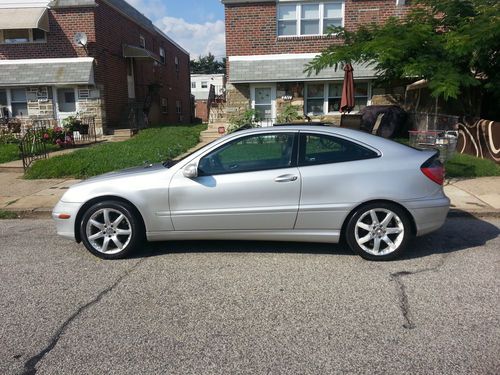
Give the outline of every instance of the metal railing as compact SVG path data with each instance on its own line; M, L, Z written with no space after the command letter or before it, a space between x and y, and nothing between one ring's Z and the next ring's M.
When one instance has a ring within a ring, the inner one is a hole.
M23 168L25 171L31 166L34 161L42 159L46 159L48 155L46 143L43 136L47 133L47 129L43 127L33 127L26 130L19 143L20 152L23 163Z
M459 122L459 117L457 116L441 114L424 112L410 112L409 115L410 121L413 129L419 131L435 131L439 130L443 131L452 130L456 130L456 127Z

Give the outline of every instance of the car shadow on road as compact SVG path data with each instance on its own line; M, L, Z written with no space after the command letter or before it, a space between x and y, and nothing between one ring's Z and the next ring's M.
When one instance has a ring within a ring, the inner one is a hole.
M337 255L353 255L353 253L344 241L338 244L318 243L257 241L213 240L209 241L179 241L157 242L148 243L143 250L135 254L136 258L159 256L169 254L192 253L283 253ZM426 257L435 254L444 254L484 245L488 241L498 237L500 233L500 229L494 225L479 218L467 214L449 218L441 229L435 232L412 240L400 260Z

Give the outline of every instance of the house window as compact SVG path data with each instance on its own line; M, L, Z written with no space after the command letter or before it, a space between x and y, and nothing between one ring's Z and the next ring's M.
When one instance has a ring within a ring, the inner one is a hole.
M307 114L312 115L319 115L327 113L335 113L340 111L340 105L342 94L343 82L331 82L329 83L315 83L307 85L306 96L306 102L305 109ZM355 88L355 107L353 108L353 112L357 112L366 107L370 96L370 86L369 82L355 82L354 86Z
M11 29L7 30L0 30L0 43L11 44L15 44L35 42L46 42L46 34L44 30L38 29Z
M314 35L326 35L330 26L343 26L344 14L344 0L320 3L287 3L279 4L277 18L278 19L277 32L278 36L291 36Z
M6 90L4 90L0 89L0 107L6 107L8 105L7 102L7 94Z
M201 88L208 88L208 82L206 81L202 81L201 84Z
M191 82L191 88L194 89L196 88L196 82Z
M8 30L3 30L4 43L26 43L30 41L30 34L28 29L12 29Z
M166 98L162 98L161 101L161 110L163 114L168 114L168 99Z
M182 112L182 110L181 101L177 100L176 103L176 112L177 114L181 114Z
M11 99L12 117L24 117L28 114L26 90L23 87L18 89L11 89Z
M139 46L142 48L146 48L146 41L144 36L142 35L140 35L139 38Z
M326 86L322 83L320 84L309 84L307 87L307 98L306 113L311 114L324 114L324 86Z
M59 112L75 112L76 110L75 91L73 88L59 88L57 91L58 104L58 108Z
M174 60L176 75L177 79L179 79L179 61L177 56L175 56Z
M297 25L296 14L297 4L284 4L278 6L278 35L297 35Z
M300 19L301 26L301 30L300 35L315 35L320 34L319 29L319 4L301 4L301 21Z
M166 60L165 49L162 47L160 47L159 51L160 59L161 63L165 64Z

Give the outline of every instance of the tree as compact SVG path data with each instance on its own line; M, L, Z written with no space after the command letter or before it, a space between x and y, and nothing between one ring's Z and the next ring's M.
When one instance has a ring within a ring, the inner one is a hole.
M415 0L406 16L401 18L391 18L383 25L373 24L361 27L356 31L351 32L341 28L331 28L330 33L338 33L339 37L344 39L344 45L332 45L315 58L305 69L310 73L349 62L367 63L373 65L381 80L389 83L404 80L426 79L433 97L447 99L451 98L459 100L467 113L479 116L482 98L487 94L493 95L500 99L500 2L496 0Z
M216 61L215 56L210 53L206 56L199 56L197 60L191 60L190 63L191 73L198 74L216 74L225 73L226 65L226 60L224 57L222 61Z

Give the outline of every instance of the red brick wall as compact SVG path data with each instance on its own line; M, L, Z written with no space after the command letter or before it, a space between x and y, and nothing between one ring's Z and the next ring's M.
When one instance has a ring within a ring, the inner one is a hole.
M23 59L46 58L58 58L81 57L87 56L84 49L75 45L72 40L75 32L86 32L89 42L89 50L91 51L95 43L94 13L95 7L87 7L85 8L71 8L51 9L49 12L49 23L50 31L47 35L47 43L9 44L0 44L0 59Z
M152 60L136 60L134 73L135 79L136 98L139 100L144 99L148 91L148 85L158 83L162 86L157 93L153 96L153 100L159 105L162 97L168 99L168 114L161 114L158 122L166 124L182 122L186 123L190 121L190 89L189 56L167 40L141 27L101 1L97 1L99 5L96 9L96 36L98 45L96 75L99 81L104 83L105 87L106 113L108 122L111 126L119 124L128 102L127 77L127 68L126 61L122 56L122 44L139 46L139 34L146 38L146 48L159 56L159 46L164 47L166 54L166 63L155 66ZM182 104L181 122L175 108L175 104L178 99ZM174 61L176 55L179 61L179 73L177 78Z
M261 55L268 54L311 53L318 52L334 43L341 43L342 41L333 37L321 36L287 37L277 37L276 3L256 3L232 5L225 5L226 49L227 56ZM361 24L375 22L383 22L391 16L397 16L405 11L406 7L396 7L396 0L345 0L345 27L349 30L354 30Z
M208 109L208 105L206 100L199 100L195 101L195 117L199 118L204 122L208 122L209 113Z
M146 48L159 56L159 46L165 48L167 63L155 66L151 60L136 61L135 69L136 97L139 101L146 96L149 84L159 83L161 87L153 98L158 107L162 97L168 99L168 114L160 114L156 121L165 124L191 121L189 56L163 37L141 27L102 1L98 0L98 7L61 8L51 9L49 13L50 31L47 35L47 43L14 44L10 45L0 44L0 59L66 58L87 56L84 48L76 46L72 41L75 33L83 31L88 35L88 56L96 58L95 75L96 84L105 86L102 94L105 104L107 126L119 126L128 102L126 59L122 55L122 43L139 46L139 34L146 38ZM178 99L182 104L182 115L177 114L175 105ZM176 72L174 61L176 55L179 61L179 73Z

